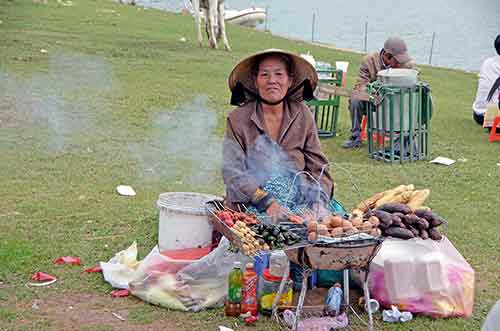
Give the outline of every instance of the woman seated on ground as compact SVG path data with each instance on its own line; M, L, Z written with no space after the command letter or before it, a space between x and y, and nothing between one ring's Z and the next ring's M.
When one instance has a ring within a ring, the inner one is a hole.
M223 176L226 187L226 196L228 204L233 206L240 203L253 206L260 212L266 212L275 223L286 217L286 208L269 192L265 190L265 184L274 176L291 176L300 171L306 171L321 183L320 199L323 206L330 200L333 190L332 179L326 168L328 161L322 152L313 114L303 102L312 98L313 91L317 84L318 79L315 69L305 60L300 57L284 51L270 49L245 58L235 66L229 77L229 86L232 93L231 104L239 106L229 114L225 133L223 157ZM311 180L302 182L300 191L303 199L308 200L312 204L318 201L318 185ZM309 188L303 188L309 184Z

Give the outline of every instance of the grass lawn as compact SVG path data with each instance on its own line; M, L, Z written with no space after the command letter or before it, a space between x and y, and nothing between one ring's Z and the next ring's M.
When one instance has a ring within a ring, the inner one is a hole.
M108 330L119 329L215 330L217 325L235 326L235 321L224 318L222 310L212 310L196 314L175 312L145 304L134 298L110 300L111 287L104 283L100 275L82 273L82 268L54 266L51 261L62 255L80 256L86 267L107 259L137 239L141 258L154 246L157 239L157 220L155 203L159 193L170 191L194 191L222 194L220 144L225 125L225 116L230 110L227 76L238 59L257 50L273 47L299 52L311 51L316 59L330 62L345 60L351 63L346 85L352 85L360 59L358 54L318 47L231 25L227 29L233 53L196 47L193 18L158 11L120 5L104 0L74 0L72 6L62 6L51 0L48 5L35 4L30 0L1 0L0 8L0 330L67 329ZM487 133L472 121L471 105L476 89L477 75L460 71L422 66L421 80L428 81L433 91L435 114L432 120L432 157L440 155L462 160L447 168L423 162L392 166L368 159L366 147L355 151L343 151L339 145L348 137L349 123L346 100L342 101L339 137L322 140L323 149L331 160L350 171L359 185L361 197L351 189L343 170L331 168L337 184L338 198L350 207L369 195L405 183L432 190L428 205L449 221L448 236L476 271L476 294L473 318L434 320L422 317L402 326L378 323L378 330L478 330L488 310L499 297L500 270L499 265L500 224L495 212L500 174L500 143L487 144ZM36 270L58 275L59 281L51 288L29 289L23 285ZM133 198L119 197L113 190L120 184L131 184L139 194ZM265 319L247 330L275 330L274 325ZM127 323L108 316L116 308L127 316ZM83 318L105 312L99 319Z

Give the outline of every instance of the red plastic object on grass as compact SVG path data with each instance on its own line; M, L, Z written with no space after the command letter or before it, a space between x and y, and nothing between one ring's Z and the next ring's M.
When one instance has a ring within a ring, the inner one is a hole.
M500 141L500 134L497 134L496 131L497 127L500 123L500 116L496 116L494 120L489 136L488 141L490 143L494 141ZM500 99L500 95L499 93L499 97ZM500 100L499 103L500 105Z
M250 325L255 323L258 319L256 316L249 316L244 319L245 324Z
M64 256L57 258L54 262L54 264L58 264L59 265L64 264L81 265L81 262L80 258L76 257L68 256Z
M31 280L38 281L51 281L56 279L57 278L49 274L42 272L35 272L31 278Z
M111 291L111 296L114 297L125 297L130 295L130 291L127 289L124 289L120 290L116 290L112 292Z
M85 269L84 272L89 273L98 273L102 272L102 268L98 265L99 266L95 266L90 268Z

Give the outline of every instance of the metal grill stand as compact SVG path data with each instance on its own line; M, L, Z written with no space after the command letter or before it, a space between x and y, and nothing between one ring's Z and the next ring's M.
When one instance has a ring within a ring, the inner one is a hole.
M311 257L315 252L311 249L319 249L328 250L333 249L332 253L336 256L339 249L350 250L349 246L345 244L341 244L334 247L326 247L322 244L318 246L314 245L300 249L291 249L285 251L289 259L301 265L303 269L303 274L301 290L296 308L294 320L291 327L282 321L278 311L279 301L284 290L288 276L288 267L285 271L277 295L275 296L272 308L272 316L278 323L282 325L284 330L297 331L299 322L303 313L304 305L307 289L307 280L311 273L319 269L343 270L343 276L344 280L343 285L344 301L346 309L346 314L349 310L366 326L366 330L373 331L373 317L370 309L370 305L367 305L368 322L366 322L358 315L350 303L349 296L349 271L354 269L362 272L363 286L363 290L366 302L369 302L370 296L368 286L368 275L369 263L379 250L382 240L376 239L369 244L355 244L353 249L363 249L358 252L364 256L355 257L357 256L345 255L344 257L328 266L323 264L328 262L321 262ZM333 259L331 255L321 260L325 260ZM300 257L299 254L307 254L309 257ZM353 330L352 326L348 326L347 329ZM318 256L322 256L321 251Z

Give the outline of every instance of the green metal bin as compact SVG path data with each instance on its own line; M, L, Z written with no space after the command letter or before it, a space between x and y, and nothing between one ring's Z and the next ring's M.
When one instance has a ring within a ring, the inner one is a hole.
M369 105L367 113L367 129L368 151L370 157L377 160L381 160L392 163L396 162L401 163L428 159L430 155L430 119L432 111L431 95L429 86L423 82L417 82L416 86L406 87L401 87L385 85L377 82L368 85L367 89L373 100Z
M332 137L336 136L340 102L340 97L335 95L322 95L320 94L313 100L305 102L310 108L314 115L319 136L322 137ZM317 70L319 77L319 84L324 85L341 86L343 71L331 68L329 69Z

